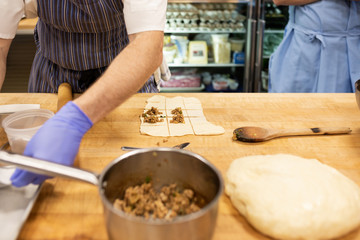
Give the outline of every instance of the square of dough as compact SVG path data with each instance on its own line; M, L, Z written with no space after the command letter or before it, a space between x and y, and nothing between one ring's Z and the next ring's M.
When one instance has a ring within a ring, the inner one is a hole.
M186 109L185 112L187 113L186 116L193 117L204 117L204 114L202 109Z
M185 109L191 109L202 110L202 105L197 103L186 103L185 105Z
M189 120L188 118L185 119L185 123L170 123L171 118L167 118L168 122L170 136L179 136L190 135L194 134L194 133Z
M200 100L196 99L198 98L191 97L187 97L189 98L184 98L184 101L185 109L201 109L202 111L202 106Z
M194 97L187 97L183 99L185 105L188 104L198 104L202 105L201 104L200 100Z
M191 124L193 125L196 124L194 125L206 123L207 121L205 117L206 116L202 116L198 117L190 117L189 119Z
M190 121L195 135L216 135L223 134L225 131L223 127L215 125L209 122L205 118L199 117L197 118L189 118Z
M155 95L153 96L148 99L147 100L148 104L150 102L161 102L165 103L165 101L166 97L159 95Z
M146 110L151 109L153 107L157 108L160 112L161 111L165 110L165 102L148 102L145 107Z
M144 134L152 136L162 136L164 137L169 136L169 130L167 124L163 125L153 125L145 124L147 125L142 125L140 126L140 130L141 134Z
M183 97L176 97L172 98L166 98L166 109L168 110L172 110L178 107L182 107L180 108L185 109L185 106L183 101Z

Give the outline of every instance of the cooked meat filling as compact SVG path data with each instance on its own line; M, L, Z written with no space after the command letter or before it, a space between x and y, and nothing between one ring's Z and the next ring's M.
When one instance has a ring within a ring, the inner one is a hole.
M146 111L146 112L142 114L142 117L144 117L144 122L151 123L162 122L165 120L161 118L163 116L158 116L163 113L161 112L155 107L150 107L152 108Z
M148 110L144 113L146 114L151 115L158 115L163 113L161 112L155 107L151 107L152 108Z
M181 107L178 107L171 111L171 114L175 114L174 115L170 121L170 123L185 123L183 113Z
M150 123L163 122L164 120L164 119L157 117L159 116L151 115L148 115L144 116L144 122Z
M200 207L196 203L198 200L193 190L189 189L184 189L181 193L176 183L171 185L162 187L160 192L156 192L153 187L151 182L149 183L145 183L131 187L128 187L125 191L124 199L116 199L114 203L114 207L132 215L145 217L146 219L150 218L157 219L171 219L177 216L182 215L189 214L200 210Z

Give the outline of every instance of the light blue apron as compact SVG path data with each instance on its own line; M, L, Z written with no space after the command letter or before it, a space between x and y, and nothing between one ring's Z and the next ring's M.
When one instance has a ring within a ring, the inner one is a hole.
M127 45L129 41L124 19L123 8L123 3L119 0L38 0L38 11L39 19L34 32L35 41L37 49L29 79L29 92L57 92L58 86L64 82L68 82L72 87L73 92L83 92L103 73L111 62ZM158 92L153 76L152 76L139 92Z
M269 92L354 92L354 82L360 78L360 1L332 0L323 0L314 3L301 6L289 6L289 12L290 20L286 27L283 40L270 59L269 68Z

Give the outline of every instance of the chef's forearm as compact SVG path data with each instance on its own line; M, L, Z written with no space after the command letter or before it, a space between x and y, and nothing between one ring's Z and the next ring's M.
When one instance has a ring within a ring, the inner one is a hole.
M5 78L6 72L6 65L8 52L12 41L12 39L1 39L0 37L0 91L1 89Z
M162 61L163 32L157 31L152 31L150 32L144 32L136 35L136 37L112 62L105 73L80 97L75 100L75 102L94 123L95 123L104 117L110 112L139 90L156 69L160 65Z
M273 1L277 6L284 5L303 5L308 4L319 1L320 0L273 0Z

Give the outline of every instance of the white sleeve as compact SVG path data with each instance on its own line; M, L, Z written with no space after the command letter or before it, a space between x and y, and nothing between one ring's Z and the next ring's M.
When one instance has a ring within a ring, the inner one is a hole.
M22 0L1 0L0 3L0 14L1 18L0 25L0 38L8 39L12 39L15 37L17 28L19 23L21 19L24 15L24 1Z
M36 18L38 16L37 13L37 0L23 0L25 3L24 9L26 18Z
M164 31L165 28L166 16L167 0L123 0L124 6L124 16L128 34L130 34L147 31L151 31L155 30Z

